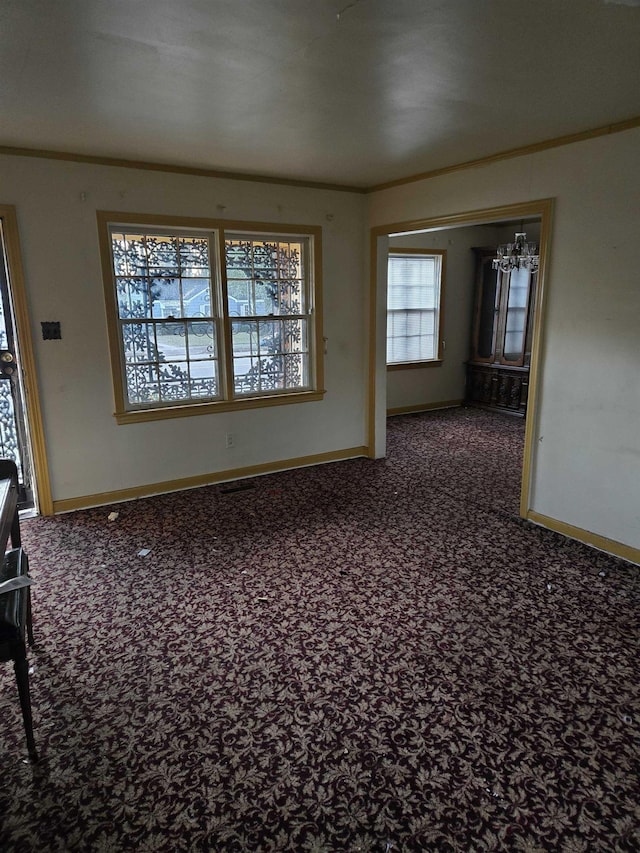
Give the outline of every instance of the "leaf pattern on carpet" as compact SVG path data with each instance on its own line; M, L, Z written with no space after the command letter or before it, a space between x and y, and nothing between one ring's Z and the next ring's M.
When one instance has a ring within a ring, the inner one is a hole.
M405 851L633 851L640 849L638 635L639 569L522 521L517 517L523 426L518 420L472 409L391 418L386 459L342 462L256 478L236 493L221 485L23 523L23 537L37 585L32 588L37 649L30 651L32 700L40 764L28 766L12 667L1 667L0 849L4 851Z

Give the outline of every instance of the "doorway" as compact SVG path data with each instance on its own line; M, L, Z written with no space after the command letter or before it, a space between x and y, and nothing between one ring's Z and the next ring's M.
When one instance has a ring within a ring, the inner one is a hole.
M540 267L533 315L535 319L533 326L531 356L520 499L520 515L526 519L530 510L533 455L533 439L536 421L537 383L540 359L546 259L548 254L552 207L551 198L538 201L429 219L379 226L371 230L371 315L369 406L369 455L373 457L385 456L387 402L385 345L386 273L386 262L391 235L402 236L428 231L434 232L471 226L500 226L505 223L532 217L540 221Z
M42 425L35 373L30 328L27 313L15 210L12 206L0 205L0 457L13 460L18 468L19 484L18 508L24 512L50 514L52 510L48 475L45 457Z

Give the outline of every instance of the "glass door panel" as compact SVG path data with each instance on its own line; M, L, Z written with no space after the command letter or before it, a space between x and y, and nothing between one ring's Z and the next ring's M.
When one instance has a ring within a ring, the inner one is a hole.
M490 263L483 263L482 278L476 342L476 352L474 356L477 360L492 361L494 356L496 323L498 314L499 299L498 276L497 272L493 270Z
M515 269L510 273L507 305L505 319L505 329L501 362L511 364L522 365L524 356L527 322L529 287L530 283L530 273L526 268Z
M1 220L0 221L0 457L14 461L18 469L19 485L18 507L22 510L32 509L35 504L32 456L27 427L25 394L21 374L19 344L17 339L11 290L10 275Z

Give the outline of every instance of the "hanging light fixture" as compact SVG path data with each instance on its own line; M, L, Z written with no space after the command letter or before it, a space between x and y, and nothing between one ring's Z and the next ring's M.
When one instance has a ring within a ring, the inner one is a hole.
M492 262L493 269L500 270L506 272L516 269L525 268L533 272L537 271L539 264L539 255L535 253L537 248L535 243L528 243L526 240L526 233L522 232L516 232L515 237L515 242L501 245L498 246L496 256Z

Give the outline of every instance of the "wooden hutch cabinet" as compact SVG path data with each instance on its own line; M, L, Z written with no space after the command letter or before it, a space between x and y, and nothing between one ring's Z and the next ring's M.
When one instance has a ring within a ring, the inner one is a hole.
M534 306L537 273L521 268L506 272L492 269L495 249L478 248L473 250L476 255L475 295L470 357L467 366L466 403L523 416L526 412Z

